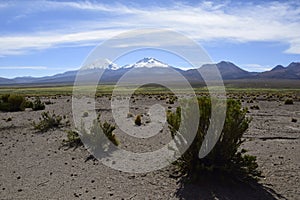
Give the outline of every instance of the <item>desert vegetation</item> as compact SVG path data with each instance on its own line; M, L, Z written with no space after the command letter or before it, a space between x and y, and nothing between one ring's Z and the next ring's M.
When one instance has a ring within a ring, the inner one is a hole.
M36 97L32 105L32 110L36 111L39 110L44 110L45 108L45 104L41 102L41 101L39 97Z
M284 103L286 105L292 105L293 103L293 99L289 98L285 100Z
M180 172L188 177L196 178L208 172L216 173L220 173L223 175L232 175L245 178L248 177L257 177L261 173L257 170L258 166L255 156L247 155L245 149L241 149L240 146L244 141L242 137L249 125L250 119L246 117L247 109L243 109L240 102L235 100L227 100L227 112L223 130L218 141L212 151L205 158L201 159L198 158L199 151L209 126L211 114L211 102L209 98L203 97L198 99L198 103L200 115L199 127L195 138L191 145L188 149L175 164L178 168ZM168 112L167 122L168 122L173 138L178 134L182 113L179 106L175 112ZM180 146L180 141L178 141L178 145ZM181 135L185 135L182 132Z
M100 117L101 119L101 115L98 115L97 119L94 120L92 126L90 130L86 130L83 126L81 130L66 130L67 135L67 139L62 140L62 145L64 146L71 147L75 147L75 148L83 145L81 138L82 137L88 143L86 144L90 144L91 148L96 148L99 144L103 146L106 145L108 149L109 143L105 143L104 137L107 137L114 145L118 146L120 143L113 132L116 128L116 127L105 121L101 123Z
M66 130L67 135L67 139L64 139L62 142L63 146L74 147L82 146L83 144L80 138L78 131L74 130Z
M95 119L91 128L75 129L71 122L69 127L65 121L72 120L70 97L58 91L51 92L49 88L37 90L35 95L33 91L22 87L19 94L10 91L10 95L24 96L23 109L16 112L9 113L8 109L0 112L1 116L0 131L2 135L1 146L1 156L4 162L2 188L2 192L5 197L14 199L20 197L30 198L29 194L32 189L37 187L36 179L28 179L26 185L19 182L28 175L42 177L46 179L38 183L41 190L50 185L49 190L45 190L44 196L50 196L60 188L55 177L65 177L62 181L68 188L74 186L74 190L69 193L69 189L61 188L63 194L70 199L75 198L91 199L98 196L113 198L123 197L130 199L133 192L133 198L141 199L145 196L143 192L144 187L150 188L152 192L149 196L155 198L158 191L163 199L197 199L200 195L210 199L223 197L229 199L234 196L245 197L253 195L259 199L267 199L265 186L289 199L297 199L299 190L296 186L298 178L296 167L298 167L297 157L299 121L299 91L282 90L284 91L273 90L231 89L228 93L234 100L227 100L228 109L226 120L221 138L213 150L207 157L202 159L198 158L199 148L206 133L206 129L210 122L210 100L203 96L209 96L207 92L201 89L196 90L198 96L202 96L197 102L202 114L196 138L191 147L172 165L153 173L145 174L123 173L104 166L89 153L96 151L101 145L107 152L106 156L114 152L114 146L119 145L121 149L132 151L151 151L165 145L163 138L166 134L169 139L177 134L183 111L179 106L182 100L177 99L171 94L154 89L144 95L141 90L139 94L135 94L130 105L130 109L126 119L136 130L140 129L135 123L136 115L141 114L141 125L145 128L150 127L154 120L149 120L147 113L152 105L159 103L168 110L167 117L168 122L158 134L148 140L152 143L139 140L133 140L129 137L123 137L123 133L113 120L109 110L111 96L107 86L105 90L99 89L96 98L96 112L101 113L101 118ZM114 190L110 188L119 188L121 183L125 182L139 188L135 190L130 187L119 190ZM45 111L32 111L34 102L45 105ZM87 120L91 117L90 113L83 109L82 120ZM293 104L284 106L285 99L293 99ZM245 108L258 105L260 110L249 110ZM259 178L261 170L264 177L257 182L253 178ZM1 105L4 99L7 102L5 95L0 96ZM93 189L96 184L104 187L99 188ZM275 194L268 189L267 194ZM36 97L40 97L40 102L36 101ZM67 89L61 86L60 91ZM261 192L254 194L253 190ZM27 166L24 170L20 166ZM93 176L100 176L99 180ZM42 131L44 134L35 134ZM86 148L82 148L83 142ZM60 198L58 193L55 197ZM22 164L16 166L17 162Z
M25 99L22 95L10 94L6 94L2 96L0 102L0 110L3 111L11 112L16 111L23 111L25 108Z
M40 117L38 122L35 122L35 120L32 124L35 130L37 130L41 132L45 132L51 129L58 128L62 125L62 121L63 117L59 115L56 115L53 111L51 115L49 111L46 112L42 112L41 117Z
M45 108L45 104L41 102L40 98L39 97L35 97L35 99L33 102L27 99L22 95L14 94L6 94L1 96L0 105L0 110L3 111L9 112L20 111L24 111L26 107L27 108L30 108L35 111L40 110L44 110Z
M89 131L85 128L83 123L80 131L78 131L82 134L82 138L86 141L86 143L90 145L90 148L95 150L96 149L100 147L101 148L105 146L105 148L109 148L110 144L111 143L107 142L106 138L117 147L120 143L116 136L113 132L116 128L115 126L111 124L106 121L103 122L99 119L101 119L101 115L99 114L97 118L93 120L93 122L92 126Z

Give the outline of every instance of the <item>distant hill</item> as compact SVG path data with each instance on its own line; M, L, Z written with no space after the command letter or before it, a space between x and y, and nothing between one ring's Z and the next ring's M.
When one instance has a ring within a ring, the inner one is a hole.
M0 85L7 84L12 84L15 82L13 80L5 78L1 78L0 76Z
M280 65L278 65L271 70L257 74L257 78L266 79L266 78L271 79L300 79L300 62L293 62L286 67L284 67Z
M138 81L151 80L178 81L180 81L174 77L174 70L184 76L189 82L202 82L203 80L200 74L216 75L213 69L216 66L224 80L256 80L273 79L279 80L284 79L300 80L300 62L293 62L286 67L279 65L275 66L272 70L258 73L259 72L249 72L242 69L233 63L226 61L222 61L216 64L206 64L196 69L190 69L186 70L174 67L160 61L154 58L144 58L133 64L128 64L120 67L108 61L107 62L109 67L103 70L103 66L95 66L84 69L80 71L81 76L80 79L89 82L96 82L98 77L97 74L102 73L101 82L108 83L114 83L130 71L130 76L127 77L129 82L134 82ZM29 84L73 84L75 80L78 70L69 71L51 76L39 77L40 78L30 77L19 77L11 79L3 78L0 77L0 85Z
M224 80L230 80L248 78L253 78L258 73L254 72L249 72L242 69L230 62L224 61L215 64L221 75ZM201 68L188 70L187 71L182 73L188 78L188 79L193 81L202 80L202 78L199 74L214 74L215 72L214 68L213 67L214 64L206 64L200 67Z

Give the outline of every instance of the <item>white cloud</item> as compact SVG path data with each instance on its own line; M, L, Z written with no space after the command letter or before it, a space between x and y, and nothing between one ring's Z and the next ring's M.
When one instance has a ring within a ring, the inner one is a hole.
M78 46L91 45L91 44L95 45L98 43L89 43L92 41L99 42L104 39L108 39L112 35L116 35L124 31L119 30L110 30L110 32L106 30L99 30L95 31L89 31L83 32L62 34L49 32L50 33L41 33L36 35L22 36L5 36L1 37L0 46L0 55L11 55L22 54L26 52L26 50L38 49L42 49L54 47L59 45L68 46Z
M285 52L285 53L294 54L300 54L300 33L299 35L299 39L291 39L290 46Z
M272 69L272 67L268 66L269 65L265 66L258 64L242 64L241 67L246 70L248 71L257 72L268 71Z
M100 13L105 12L107 16L103 20L69 21L72 25L73 29L52 30L36 33L24 33L22 36L18 35L4 35L0 36L0 55L22 54L28 51L28 50L50 48L63 45L72 46L78 46L95 44L100 41L110 38L124 31L139 28L167 28L181 32L196 40L205 41L210 41L222 39L237 42L266 41L275 41L291 45L284 53L291 53L300 54L300 41L299 37L300 29L300 6L290 2L277 2L263 3L258 5L242 3L236 5L226 4L218 4L207 1L197 5L191 6L180 3L176 3L167 7L155 7L153 6L144 8L132 7L120 4L113 4L109 5L98 3L92 3L88 1L82 2L56 2L46 1L36 7L31 4L31 12L39 12L40 10L55 9L63 9L82 10L87 12Z
M26 70L28 69L35 70L45 70L49 69L45 66L0 66L0 70L8 69L11 70L15 70L13 69L18 70L24 70L22 69Z

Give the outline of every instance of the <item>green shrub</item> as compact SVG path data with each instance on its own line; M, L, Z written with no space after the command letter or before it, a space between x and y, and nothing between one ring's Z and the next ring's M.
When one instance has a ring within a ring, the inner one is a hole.
M100 152L103 147L105 147L105 149L109 149L110 145L112 142L117 147L120 143L113 132L115 130L115 126L110 124L107 122L102 123L100 119L100 114L97 119L94 120L92 126L89 134L84 127L84 124L82 124L80 133L81 132L83 140L88 147L89 148L93 151L97 152L97 149L100 149ZM106 137L111 143L106 142Z
M70 147L75 147L82 146L83 144L81 140L78 132L76 131L70 130L68 130L66 131L67 135L67 140L63 140L63 145L66 145Z
M33 108L33 102L28 100L26 100L24 104L24 107L27 108Z
M1 102L0 105L0 110L2 111L6 111L7 112L11 111L10 108L11 107L9 103L7 102Z
M292 105L293 103L293 99L286 99L284 103L286 105Z
M1 101L4 102L8 102L8 97L9 99L10 94L5 94L1 96Z
M136 124L134 125L141 126L142 122L141 121L141 115L137 115L134 122Z
M42 112L41 116L38 123L34 122L33 121L33 125L34 129L38 130L42 132L45 132L51 129L57 128L61 126L62 124L62 117L59 115L57 115L53 112L51 116L48 110L47 112Z
M8 103L9 103L11 107L10 106L10 111L23 111L24 109L25 98L23 96L19 95L10 95L8 99Z
M0 110L3 111L7 111L11 112L16 111L22 111L26 108L24 106L25 102L25 98L23 96L19 95L11 94L6 94L1 97L0 106Z
M178 108L176 110L174 114L171 110L168 110L167 115L167 121L169 125L169 128L171 132L172 138L176 137L175 136L175 135L179 129L181 121L181 111L180 107L176 107Z
M44 110L45 108L45 104L41 102L40 98L38 97L36 97L33 103L32 109L35 111L40 110Z
M119 144L119 142L116 137L114 133L112 132L115 130L115 126L112 125L105 121L104 123L99 122L101 123L99 123L100 127L102 130L104 134L114 145L118 146Z
M247 109L242 109L240 102L235 100L227 100L227 108L225 122L220 136L216 144L210 153L205 157L201 159L198 157L201 146L208 129L210 123L211 113L211 100L206 97L198 98L199 113L200 113L199 125L197 133L192 143L189 147L175 163L179 168L182 173L195 178L205 171L211 171L213 172L220 171L224 174L241 175L244 177L255 177L260 175L260 173L257 169L256 157L245 154L245 149L240 150L240 145L245 141L241 138L246 130L250 121L246 116ZM177 108L176 112L167 112L167 120L173 138L178 132L181 120L181 109Z

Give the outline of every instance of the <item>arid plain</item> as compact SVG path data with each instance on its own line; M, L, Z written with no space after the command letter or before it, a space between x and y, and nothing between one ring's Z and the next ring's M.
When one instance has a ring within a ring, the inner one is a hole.
M42 102L49 102L45 110L65 117L64 121L69 121L69 125L65 124L60 128L41 133L33 129L32 122L37 121L43 111L33 111L29 109L18 112L0 112L0 157L1 161L0 170L0 193L1 199L300 199L300 193L300 104L298 92L289 96L293 99L293 105L285 105L283 100L290 95L247 94L232 93L227 97L241 100L243 106L248 108L247 116L252 118L249 128L244 135L245 142L242 147L247 149L249 154L257 156L257 161L263 176L257 183L225 183L212 180L208 182L190 183L180 184L177 177L172 176L172 165L163 169L149 173L134 174L117 171L106 166L94 159L89 159L89 153L84 147L68 148L62 145L62 141L66 138L66 131L74 128L72 116L72 96L55 96L41 97ZM146 139L133 138L123 133L117 128L114 132L120 141L120 148L138 152L150 151L161 147L167 143L170 138L170 133L166 124L163 129L156 136ZM178 105L178 101L171 105L168 100L168 95L140 95L133 96L130 103L130 111L133 115L142 114L142 126L149 126L151 122L147 115L148 109L151 105L159 103L167 109L174 110ZM101 113L101 118L113 124L114 122L111 113L110 97L105 95L96 98L96 110ZM129 120L135 121L129 115Z

